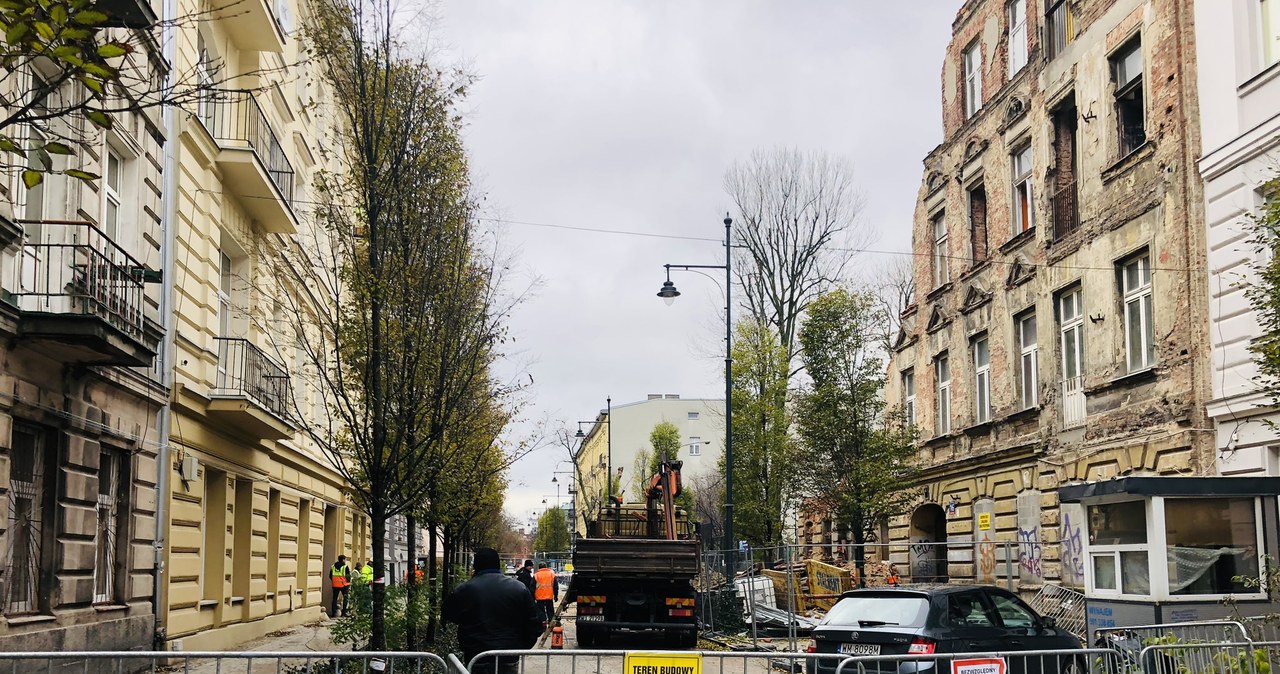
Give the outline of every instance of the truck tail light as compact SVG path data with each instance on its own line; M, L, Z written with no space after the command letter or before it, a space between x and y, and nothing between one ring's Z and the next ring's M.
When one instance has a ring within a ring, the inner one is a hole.
M580 606L578 609L578 615L603 615L603 607L599 606Z
M693 609L685 609L673 608L669 610L669 615L673 617L693 617Z
M693 607L695 603L694 598L680 597L667 597L664 602L666 606L673 607Z
M908 649L908 654L917 655L925 655L934 654L936 649L936 641L923 637L915 637L911 642Z

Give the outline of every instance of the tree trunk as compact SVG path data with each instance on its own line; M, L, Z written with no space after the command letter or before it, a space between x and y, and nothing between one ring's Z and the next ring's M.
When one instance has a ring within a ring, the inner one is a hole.
M439 597L438 592L438 567L436 558L437 552L437 532L439 528L438 523L428 518L428 561L427 584L428 588L427 633L426 637L428 643L434 643L437 635Z
M376 582L371 586L372 604L372 623L369 649L377 651L386 650L385 607L385 584ZM381 503L377 503L374 508L371 525L373 562L375 579L384 578L385 564L385 539L387 518Z
M417 539L417 524L414 515L407 515L407 549L408 567L406 571L406 603L405 650L410 651L418 651L417 624L417 613L411 609L415 604L419 589L416 573L417 567L416 551Z
M855 545L854 550L854 558L859 587L866 587L865 571L866 567L866 555L865 546L867 537L861 509L857 509L850 521Z

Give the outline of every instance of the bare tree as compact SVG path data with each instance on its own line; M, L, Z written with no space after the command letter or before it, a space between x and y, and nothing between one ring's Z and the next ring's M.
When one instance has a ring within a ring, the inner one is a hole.
M796 337L804 310L819 295L842 278L857 248L866 243L870 236L858 220L864 203L854 185L852 164L822 152L805 152L792 148L779 148L771 150L755 150L747 160L733 163L724 177L724 188L735 204L739 216L734 227L736 277L744 292L743 304L750 314L775 329L790 362L794 362L798 349Z
M886 355L892 350L892 346L902 328L902 314L914 301L914 285L912 257L907 255L889 257L875 267L866 283L874 299L875 310L881 319L877 324L879 340Z

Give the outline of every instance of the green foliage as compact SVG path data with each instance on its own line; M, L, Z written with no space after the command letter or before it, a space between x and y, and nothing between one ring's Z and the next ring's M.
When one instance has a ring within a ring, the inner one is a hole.
M537 528L533 544L534 551L542 553L569 551L571 545L566 512L558 506L547 509L538 519Z
M897 413L887 413L883 394L884 370L878 346L878 314L871 294L852 293L839 288L818 298L809 308L809 318L800 333L803 361L812 381L798 399L796 409L798 431L810 459L803 464L803 490L853 532L855 544L872 540L881 520L905 511L917 494L907 487L915 476L913 433Z
M1260 190L1268 196L1262 209L1252 215L1249 241L1259 254L1252 265L1255 277L1246 287L1246 295L1256 312L1261 330L1248 347L1254 355L1260 372L1259 381L1273 400L1280 402L1280 254L1280 204L1280 176L1265 183Z
M658 465L663 458L673 460L678 459L681 446L681 434L678 426L668 421L662 421L655 425L650 434L650 442L652 450L652 459L650 475L656 473Z
M25 96L7 109L0 126L0 149L28 161L23 173L23 182L29 189L38 185L43 174L52 173L50 155L73 155L73 150L67 143L57 140L30 139L14 131L21 126L32 125L48 131L50 120L62 119L70 126L74 126L73 117L82 117L97 127L109 130L114 124L108 109L107 97L111 86L120 84L121 76L117 61L135 50L130 43L109 38L105 26L111 17L98 9L91 0L0 0L0 26L5 34L0 46L0 61L7 73L25 76L40 58L42 78L25 87ZM62 171L70 177L86 181L96 180L99 176L85 171Z
M763 321L749 320L738 324L733 347L732 385L733 389L732 431L734 455L733 478L735 535L755 547L772 547L782 542L784 497L796 485L796 473L799 463L798 448L790 431L791 419L787 409L789 359L775 332ZM724 469L724 457L719 468Z
M330 634L335 643L349 645L352 650L363 650L368 648L372 631L372 598L371 585L357 581L350 587L351 603L348 614L330 622ZM410 620L421 622L427 613L430 590L424 585L410 603L406 584L388 585L385 592L386 607L387 646L389 650L402 650L405 646L405 628Z

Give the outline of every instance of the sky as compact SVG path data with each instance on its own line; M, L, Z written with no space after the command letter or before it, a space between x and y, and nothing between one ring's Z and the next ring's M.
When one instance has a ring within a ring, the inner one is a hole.
M478 78L463 109L473 174L485 198L485 211L511 259L509 290L524 297L508 322L513 339L500 375L526 384L524 409L511 437L520 438L594 418L610 395L615 404L637 401L654 392L711 398L723 396L723 295L714 281L688 273L672 276L683 295L669 308L655 294L664 279L662 264L722 264L723 218L732 205L722 186L725 170L755 150L783 147L822 151L850 160L865 204L860 225L874 233L874 250L907 252L923 157L941 140L941 63L959 0L441 0L432 32L445 61L462 64ZM553 470L570 470L569 454L551 437L511 468L506 511L524 523L556 498ZM874 267L883 253L861 253L857 267Z

